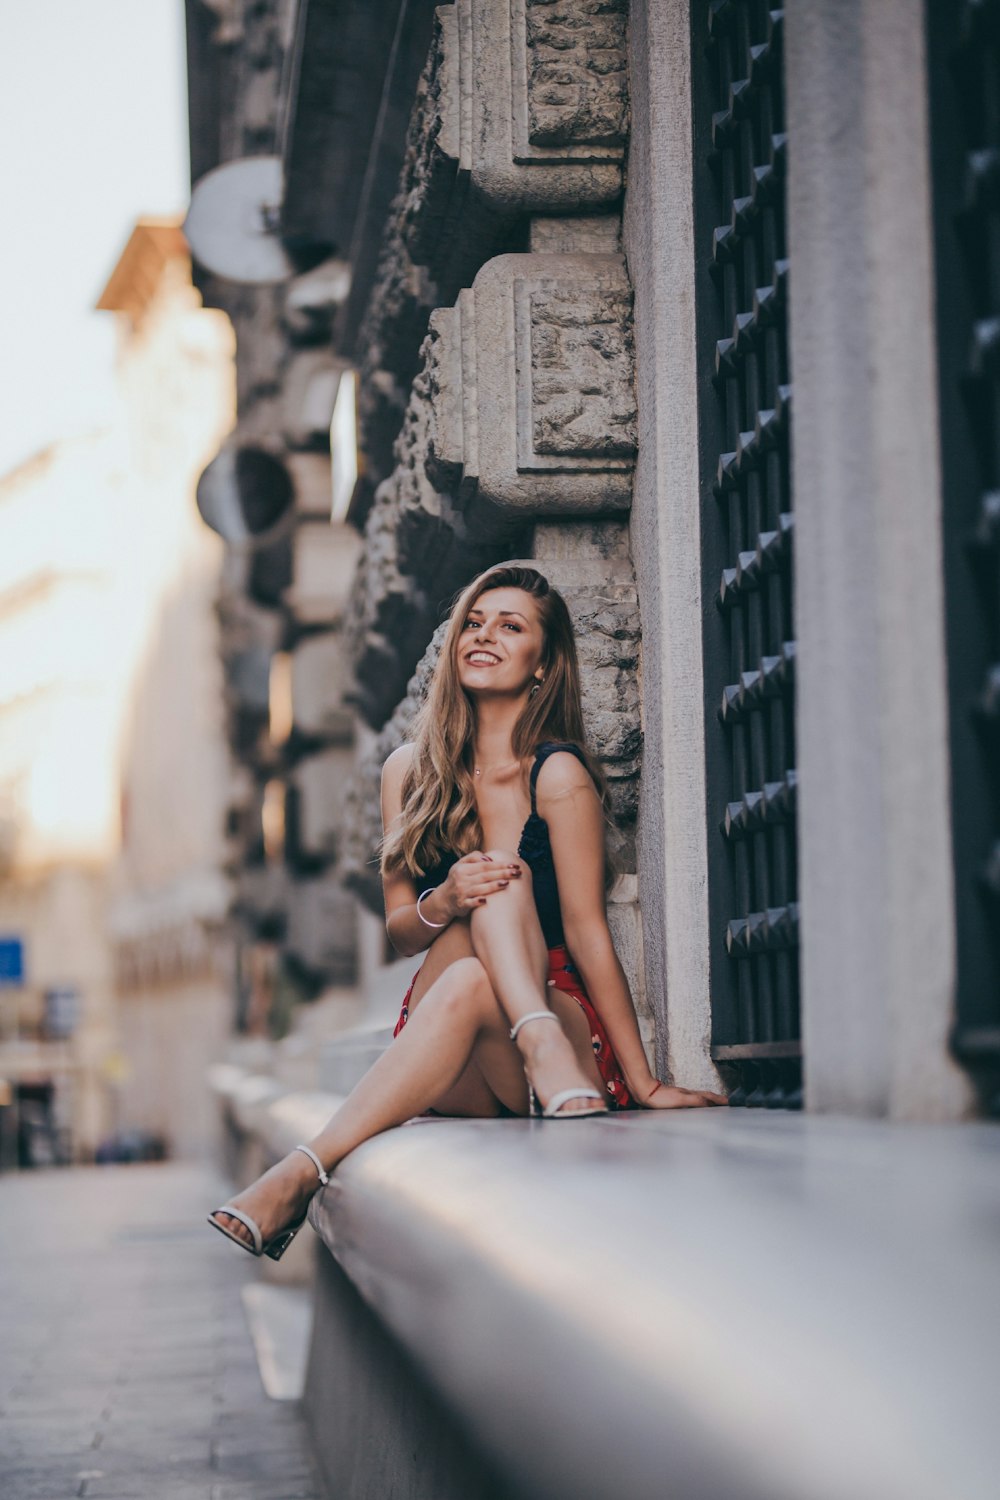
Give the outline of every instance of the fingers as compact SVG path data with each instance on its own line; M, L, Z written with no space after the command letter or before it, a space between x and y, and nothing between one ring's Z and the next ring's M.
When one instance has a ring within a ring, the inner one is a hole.
M489 854L478 850L462 856L452 868L459 869L463 864L487 862L495 866L497 870L509 874L520 874L522 866L517 862L498 862Z
M514 877L493 876L487 879L479 878L461 881L456 894L456 899L460 909L474 909L480 905L485 904L489 896L494 895L508 886Z
M503 888L502 884L493 884L495 885L477 887L473 890L462 893L459 897L461 903L468 906L474 906L485 901L488 897Z
M463 859L469 861L470 868L455 875L455 882L458 888L458 899L461 906L471 908L483 904L489 896L503 889L513 881L520 878L522 871L519 864L499 864L489 856L476 851ZM491 871L479 873L476 867L481 861L491 863ZM452 871L459 869L456 864Z
M685 1090L693 1095L697 1103L719 1105L728 1104L728 1096L720 1093L708 1090Z
M460 900L463 905L473 908L486 903L489 896L496 894L507 886L509 882L505 880L485 886L478 886L470 893L461 897Z
M508 884L517 877L509 873L498 873L485 876L477 876L462 881L461 890L462 895L473 894L484 894Z
M647 1101L646 1107L656 1109L689 1108L728 1105L728 1097L720 1093L709 1091L701 1091L675 1086L661 1085L660 1089L652 1094Z
M681 1102L681 1107L699 1107L729 1104L727 1096L711 1091L702 1091L686 1089L681 1089L681 1093L686 1096Z

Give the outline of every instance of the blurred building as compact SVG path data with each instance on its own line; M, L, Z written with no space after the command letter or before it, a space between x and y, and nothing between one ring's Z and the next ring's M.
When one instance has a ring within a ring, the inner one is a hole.
M122 558L142 599L143 616L119 729L119 844L110 874L107 931L112 959L121 1064L115 1082L118 1126L162 1140L175 1154L197 1154L212 1136L213 1117L204 1083L205 1065L219 1054L230 1026L231 961L221 936L230 897L225 875L225 811L233 778L224 737L216 609L223 548L201 523L194 495L200 468L233 422L233 336L225 316L205 309L192 283L189 253L176 224L139 220L97 304L118 320L117 372L137 542Z
M203 920L216 921L226 912L220 864L228 773L222 736L213 610L221 548L200 523L194 503L194 479L232 417L231 332L220 314L205 312L191 283L189 256L176 224L151 221L138 224L100 304L122 314L119 417L110 431L54 446L0 480L0 642L4 663L0 721L0 794L3 800L3 867L0 879L0 926L11 970L0 992L3 1019L0 1075L7 1083L5 1162L13 1160L20 1115L21 1157L91 1156L111 1130L141 1123L167 1143L190 1147L208 1122L190 1102L201 1094L208 1034L223 1027L228 987L209 972ZM174 991L192 965L206 984L190 1017L175 1013L152 1045L132 1050L144 985ZM142 942L156 924L143 903L162 906L179 931L164 942L155 975L141 961ZM171 1063L173 1043L197 1049L175 1073Z
M306 1020L323 1015L327 1032L343 1028L355 1015L358 938L358 907L334 871L342 852L343 797L355 756L355 716L347 704L351 681L344 620L361 538L344 517L351 487L334 517L331 433L335 405L348 422L347 449L353 458L353 415L344 400L354 376L331 347L332 320L347 283L343 267L314 252L275 284L234 283L196 262L195 277L206 304L224 310L236 334L237 423L202 475L197 488L202 515L228 542L218 609L229 749L239 769L228 809L228 869L234 888L229 927L236 968L233 1021L240 1034L283 1036L301 1004L324 999ZM294 5L225 8L196 5L188 8L192 177L270 149L280 127L281 79L290 63ZM223 238L238 238L244 216L234 208L219 220ZM251 226L252 254L267 243Z

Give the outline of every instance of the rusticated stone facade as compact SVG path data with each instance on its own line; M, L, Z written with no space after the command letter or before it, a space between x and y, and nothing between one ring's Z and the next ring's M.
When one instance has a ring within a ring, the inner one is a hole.
M513 26L525 25L525 83L528 141L532 147L561 146L579 149L579 142L620 151L625 143L628 114L628 96L625 49L626 0L588 0L583 5L573 0L524 0L511 6Z
M588 732L609 777L625 906L634 898L634 829L641 749L638 604L626 530L637 444L631 287L620 248L620 200L628 117L624 0L541 3L531 0L459 0L434 12L427 58L413 101L399 184L382 237L380 266L352 356L360 369L359 436L368 475L355 494L365 539L348 614L347 640L356 679L356 701L376 735L364 750L345 804L339 874L374 912L382 912L377 860L380 767L411 726L439 649L442 620L453 594L487 565L512 557L531 558L565 594L578 634Z
M438 311L433 320L440 343L436 366L447 375L439 377L431 446L440 473L453 474L470 527L483 531L545 516L605 515L628 511L635 451L635 402L632 383L631 299L623 261L615 255L543 254L497 256L486 264L453 309Z
M324 225L313 267L281 287L238 288L205 278L210 295L228 310L236 325L240 420L232 441L280 460L290 478L291 514L231 565L227 618L242 622L229 673L234 691L233 745L248 772L231 820L241 914L309 974L343 978L343 952L320 928L336 918L337 880L378 914L379 780L385 756L407 734L428 682L450 600L477 572L508 558L532 559L564 593L577 627L588 732L609 776L618 882L615 916L639 990L633 839L641 751L638 605L626 534L637 446L631 287L620 241L627 129L626 0L459 0L370 11L352 1L302 9L286 76L297 92L271 106L287 122L285 241L294 254ZM344 367L356 372L357 477L346 520L330 529L325 488L328 414ZM278 653L287 661L291 727L275 740L272 665ZM331 130L331 112L371 123L357 138ZM272 868L279 784L284 808L280 869ZM343 40L369 60L370 78L350 66ZM351 708L365 723L354 753L347 724ZM310 171L324 200L310 201Z
M582 253L537 253L494 257L453 307L434 312L394 452L395 468L375 493L350 611L349 644L355 663L362 711L375 728L384 721L417 663L420 645L449 598L480 569L521 549L531 525L542 516L604 515L627 510L635 450L635 404L631 381L632 349L630 293L620 256ZM496 358L509 341L511 358Z
M625 0L556 4L543 0L459 0L436 11L434 38L416 100L403 182L403 235L413 260L428 265L448 301L485 259L502 230L530 213L612 209L620 197L628 111L625 72Z

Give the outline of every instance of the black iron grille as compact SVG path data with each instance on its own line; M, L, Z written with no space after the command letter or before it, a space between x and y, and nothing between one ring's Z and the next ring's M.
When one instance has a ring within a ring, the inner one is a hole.
M1000 4L995 0L932 0L928 7L928 52L931 93L932 174L935 206L942 466L942 504L947 631L958 979L954 1049L978 1082L986 1107L1000 1114L1000 419Z
M783 12L753 0L714 0L695 6L696 211L700 248L699 328L704 367L701 425L704 466L703 528L707 599L705 639L713 1031L712 1056L734 1074L731 1104L794 1108L802 1102L798 978L799 913L797 899L794 704L795 646L792 621L792 507L789 454L791 395L787 327L788 266L785 224L785 135L782 66Z

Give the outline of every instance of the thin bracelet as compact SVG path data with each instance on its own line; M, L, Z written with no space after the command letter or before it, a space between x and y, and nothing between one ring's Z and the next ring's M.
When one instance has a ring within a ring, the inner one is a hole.
M431 928L440 929L449 925L449 921L438 923L432 922L423 915L420 908L422 902L425 897L433 893L438 887L431 887L422 892L418 898L416 904L417 913L420 920L426 925Z

